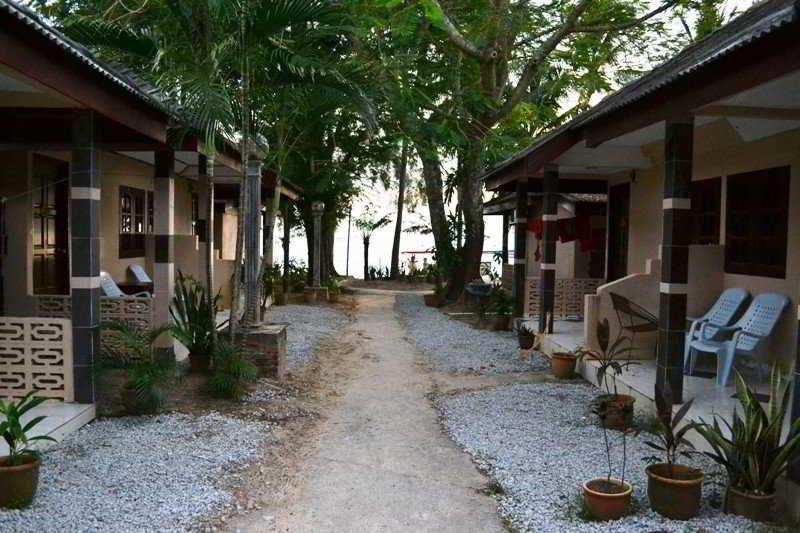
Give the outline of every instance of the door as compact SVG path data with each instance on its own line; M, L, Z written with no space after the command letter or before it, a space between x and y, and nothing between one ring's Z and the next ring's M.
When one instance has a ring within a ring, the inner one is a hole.
M616 280L627 275L628 242L629 228L629 216L630 186L628 182L610 187L608 201L608 252L606 276L608 282Z
M35 294L68 294L69 290L68 205L69 201L68 192L69 163L39 155L35 155L33 161L32 180L33 254L33 288Z

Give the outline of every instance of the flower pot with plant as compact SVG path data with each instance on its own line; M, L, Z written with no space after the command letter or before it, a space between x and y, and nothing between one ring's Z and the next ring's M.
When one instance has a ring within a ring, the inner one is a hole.
M695 422L682 423L694 400L687 401L673 416L672 407L672 396L668 389L666 393L657 385L656 392L657 416L651 430L656 440L644 442L662 455L648 458L653 463L646 468L648 479L648 497L651 508L663 516L675 520L687 520L698 515L702 504L702 488L704 476L702 470L676 463L679 457L689 457L694 446L686 439L686 434L698 427Z
M775 482L800 455L800 420L794 421L787 432L783 432L783 424L788 408L790 393L790 382L777 368L773 368L770 380L770 398L766 409L752 390L737 371L735 376L737 396L741 409L734 410L731 422L716 416L712 424L703 422L697 428L712 450L704 453L724 468L727 474L727 486L723 511L763 522L773 519L773 507L775 496Z
M510 327L510 321L514 311L514 297L508 292L496 285L493 289L490 298L491 299L490 310L493 313L490 326L493 331L508 331Z
M209 373L211 366L213 338L217 330L226 324L216 324L216 317L218 313L221 296L219 292L213 297L209 297L206 287L190 276L185 276L180 271L176 277L175 292L170 309L172 324L169 329L172 336L182 344L189 352L190 372L195 373Z
M336 278L330 277L326 283L326 287L328 288L328 302L335 303L339 301L339 296L341 292L341 282Z
M571 379L575 377L575 373L577 362L581 360L585 355L585 351L581 346L574 350L567 352L555 352L550 356L551 370L554 376L559 379Z
M55 441L47 435L29 436L32 429L45 419L45 416L37 416L23 423L22 417L43 402L45 398L33 396L37 391L32 391L19 400L0 401L0 414L5 418L0 424L0 435L9 447L9 454L0 458L0 508L24 508L31 504L38 489L39 473L41 462L41 452L30 445L40 441Z
M113 321L102 326L109 332L110 343L103 345L101 366L104 370L115 369L123 370L125 376L121 401L127 412L133 414L148 414L157 412L164 402L164 385L174 377L174 362L160 360L155 353L155 343L160 336L171 330L168 326L140 331L121 321Z
M599 387L605 387L606 393L597 397L594 402L605 415L601 420L605 427L618 430L626 430L632 426L633 420L635 398L618 392L617 379L625 370L636 363L630 360L631 347L624 345L630 340L620 332L612 344L610 340L610 326L607 318L596 323L596 336L600 350L584 350L584 357L597 361L596 379Z
M629 513L633 489L632 485L625 481L625 475L627 456L627 431L622 431L622 463L619 478L613 478L613 468L611 456L611 446L606 424L601 424L607 461L607 471L606 476L589 480L582 484L585 508L593 519L605 521L620 519ZM594 411L602 420L607 414L600 406L595 406Z
M527 350L533 349L537 339L536 334L527 324L519 321L516 328L518 340L518 345L520 349Z

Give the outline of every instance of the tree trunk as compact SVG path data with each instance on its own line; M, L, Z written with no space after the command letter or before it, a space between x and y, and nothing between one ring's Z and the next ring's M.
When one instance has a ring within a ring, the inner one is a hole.
M307 276L306 283L309 287L313 285L313 278L314 250L314 242L313 238L314 232L313 217L302 212L302 221L305 233L307 244L307 256L308 260L307 265Z
M213 304L216 294L214 282L214 263L215 259L214 246L214 198L215 194L214 183L214 166L215 162L213 157L206 157L201 155L200 166L201 175L205 170L207 191L206 194L206 222L205 226L206 238L206 265L206 293L208 309L213 311ZM211 343L212 352L216 346L217 336L216 328L212 328ZM210 318L216 322L216 316Z
M466 157L460 169L462 174L458 190L459 198L464 224L464 243L462 251L463 265L463 275L462 282L466 283L480 276L480 267L484 241L483 198L483 189L480 177L481 139L471 141L469 148L464 153Z
M283 273L282 288L284 295L284 302L288 302L288 294L290 289L289 284L290 245L291 227L289 219L289 205L287 201L283 208Z
M364 279L367 280L369 279L369 253L370 237L364 235L363 239L364 257Z
M438 156L435 152L429 151L423 146L417 145L417 152L422 164L425 189L429 211L430 222L435 244L437 262L440 269L446 269L447 262L452 261L454 252L449 236L447 219L444 204L443 185L440 161Z
M236 248L235 248L234 269L231 284L231 301L229 323L229 329L230 339L233 340L235 336L238 324L241 277L241 273L244 250L243 242L244 224L244 219L246 215L246 188L245 183L246 177L242 175L239 191L239 201L237 217ZM246 169L246 162L243 164Z
M395 175L397 176L398 184L397 213L391 259L390 275L392 279L397 279L400 273L399 268L399 261L401 234L407 176L408 150L405 139L402 144L401 155L400 160L396 162L395 169Z

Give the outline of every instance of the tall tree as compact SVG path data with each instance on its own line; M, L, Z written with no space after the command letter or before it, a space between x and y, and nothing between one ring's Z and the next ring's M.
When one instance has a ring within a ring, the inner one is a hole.
M405 206L406 186L408 174L408 146L404 139L401 143L401 149L399 157L394 162L394 172L398 187L397 208L395 220L395 224L390 269L390 275L393 279L397 279L400 275L399 264L401 237L404 210Z

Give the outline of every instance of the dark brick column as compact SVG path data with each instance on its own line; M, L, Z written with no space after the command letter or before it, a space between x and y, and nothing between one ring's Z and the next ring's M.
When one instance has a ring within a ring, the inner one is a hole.
M80 403L92 403L95 399L94 368L95 358L99 355L100 325L100 206L101 194L98 163L98 152L94 145L94 121L92 112L80 112L75 118L72 125L72 139L74 144L70 172L71 222L71 289L72 311L73 357L75 400Z
M260 322L260 299L258 278L260 261L259 242L261 211L261 183L262 161L252 158L247 161L247 169L245 183L241 185L247 187L246 202L245 210L240 210L240 215L245 217L244 221L245 287L245 308L242 322L247 326L253 327Z
M665 131L664 185L663 198L660 293L659 308L659 327L656 387L665 390L669 385L674 402L683 403L683 368L688 282L689 222L691 205L690 192L692 169L694 124L691 116L666 120Z
M795 363L793 375L793 400L791 414L791 422L793 423L800 418L800 305L798 305L798 316L796 362ZM789 478L800 485L800 458L792 464L789 470Z
M513 264L512 293L515 299L515 317L523 317L525 313L526 267L527 225L528 203L528 182L526 178L519 178L516 183L516 203L514 216L515 236L515 244Z
M175 268L174 261L174 211L175 207L174 194L174 154L172 150L155 151L154 158L154 296L154 317L156 326L167 324L170 320L170 306L174 293ZM175 361L174 346L171 336L165 332L156 342L157 357L165 361Z
M543 187L542 220L543 228L542 260L540 264L540 276L539 333L553 333L553 314L555 298L556 248L558 209L558 198L559 176L557 167L548 165L544 170Z

